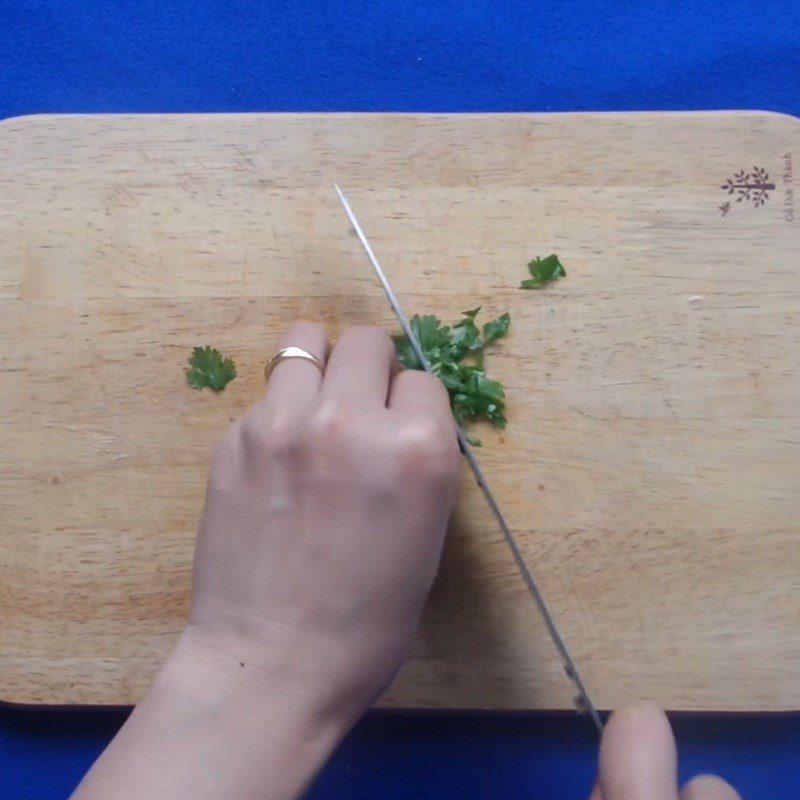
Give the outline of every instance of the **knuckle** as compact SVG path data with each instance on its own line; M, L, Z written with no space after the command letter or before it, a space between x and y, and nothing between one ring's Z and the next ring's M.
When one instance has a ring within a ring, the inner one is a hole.
M408 421L401 431L399 448L402 465L407 470L422 474L428 480L446 480L456 473L458 459L458 450L455 436L452 430L430 417L419 417Z
M346 403L338 402L326 402L321 404L309 422L307 429L307 436L309 440L314 442L321 446L328 446L346 439L351 428L354 410L349 408Z
M276 458L288 457L296 454L302 443L298 428L287 414L277 412L265 415L250 414L241 421L240 436L245 451L251 454L259 453Z

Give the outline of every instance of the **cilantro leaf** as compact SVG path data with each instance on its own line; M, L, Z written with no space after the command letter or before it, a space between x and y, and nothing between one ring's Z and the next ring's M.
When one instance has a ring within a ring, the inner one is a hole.
M415 315L411 322L412 329L424 352L438 348L445 347L449 344L451 336L450 329L446 326L442 326L438 318L432 315L421 316Z
M560 277L566 276L566 270L556 254L552 254L542 258L537 257L528 263L528 268L532 278L521 281L520 288L526 289L535 288Z
M236 377L236 368L232 359L224 359L218 350L208 346L203 347L195 347L189 360L189 367L186 371L187 382L195 388L200 389L207 387L217 390L222 390L232 380Z
M502 401L504 397L504 391L502 385L497 381L487 378L485 373L481 370L475 370L472 374L472 382L476 396L489 400Z
M504 391L500 383L487 377L483 364L485 346L506 335L510 324L510 315L506 313L486 323L480 330L475 321L481 307L463 312L461 319L451 327L445 326L434 316L414 316L409 322L433 371L443 382L449 393L452 412L459 423L482 418L501 428L506 425ZM421 365L405 335L393 337L398 358L406 368L421 369ZM480 445L479 441L470 439L471 444Z
M496 339L504 337L507 334L510 323L510 314L506 312L492 321L485 323L483 327L483 336L484 344L488 344Z
M463 312L463 318L453 326L452 337L453 355L456 360L463 357L467 352L480 350L482 347L479 330L475 324L474 320L481 307Z
M483 306L479 306L473 309L465 311L463 313L464 320L456 324L463 324L467 320L474 322L475 318L480 311Z

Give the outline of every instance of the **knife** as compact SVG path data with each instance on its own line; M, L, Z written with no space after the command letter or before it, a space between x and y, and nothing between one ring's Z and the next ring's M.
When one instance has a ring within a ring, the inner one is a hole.
M522 579L537 605L553 643L562 661L565 673L575 687L576 693L574 701L578 710L589 714L598 732L602 734L603 722L585 687L572 657L537 584L524 559L497 500L488 483L478 460L461 426L457 424L457 436L461 450L475 478L511 552ZM333 184L350 222L367 256L410 345L425 372L433 373L430 363L426 357L405 313L386 276L346 196L338 184Z

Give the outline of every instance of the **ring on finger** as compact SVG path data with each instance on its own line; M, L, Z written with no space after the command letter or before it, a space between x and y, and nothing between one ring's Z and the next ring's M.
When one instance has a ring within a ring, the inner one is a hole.
M269 379L270 375L277 365L283 361L291 359L299 359L311 362L323 373L325 368L323 362L313 354L302 348L294 346L290 346L281 349L266 363L264 372L265 380Z

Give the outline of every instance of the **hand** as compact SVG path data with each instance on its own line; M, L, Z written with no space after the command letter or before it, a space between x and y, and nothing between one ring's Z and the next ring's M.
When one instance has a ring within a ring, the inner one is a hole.
M325 694L351 720L359 716L391 682L409 651L420 613L436 573L455 490L459 453L446 391L438 379L418 371L397 372L393 343L384 329L363 327L347 330L329 357L324 377L315 365L300 359L279 362L270 377L265 395L226 436L214 456L196 552L194 594L189 635L200 644L210 643L246 670L264 670L304 692ZM329 345L323 328L302 322L292 327L280 346L297 345L324 360Z
M348 329L330 356L324 375L310 361L284 360L272 371L264 397L229 431L214 455L196 551L191 621L150 690L80 786L73 799L112 797L121 800L168 797L172 800L287 800L298 797L352 724L390 683L408 652L422 608L435 575L455 491L459 453L446 390L436 378L421 372L397 372L393 345L386 332L375 328ZM323 360L329 345L322 327L298 323L286 334L281 346L297 345Z
M729 784L714 776L700 776L688 782L679 795L677 781L677 759L675 741L667 718L661 711L653 707L645 706L616 712L607 723L601 740L599 780L589 800L686 800L741 800L738 794Z

